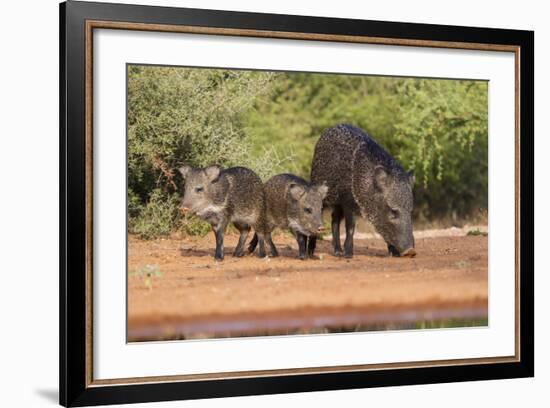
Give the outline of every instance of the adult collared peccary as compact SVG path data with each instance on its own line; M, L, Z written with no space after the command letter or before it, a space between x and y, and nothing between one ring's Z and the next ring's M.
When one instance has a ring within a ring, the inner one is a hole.
M369 135L357 127L342 124L326 130L321 136L315 148L312 166L311 179L314 183L327 183L330 191L324 201L324 207L332 209L332 229L334 253L339 257L342 253L339 234L340 219L345 218L346 236L344 247L344 257L353 257L353 236L355 228L355 216L360 215L369 220L387 243L389 252L394 256L415 256L412 222L414 176L412 172L406 172L394 158L387 152ZM309 252L313 252L315 245L315 239L310 239Z
M271 233L276 228L290 229L297 239L300 259L306 259L306 249L308 237L315 235L323 231L322 204L329 188L325 185L314 185L297 176L290 174L279 174L269 179L264 185L266 213L265 217L264 232L265 241L269 245L272 256L278 256L278 252L272 240ZM249 252L253 252L257 243L257 236L255 235L249 246Z
M258 230L258 226L263 222L263 217L265 212L264 203L263 184L261 180L252 170L242 167L236 167L222 170L219 166L212 166L205 168L192 168L188 166L184 166L179 169L185 181L185 191L181 206L182 210L190 212L211 224L216 238L215 260L220 260L224 259L224 248L223 243L225 230L229 223L233 223L240 233L238 244L234 251L233 255L238 257L244 254L243 247L249 232L252 227L259 233L260 256L265 257L265 250L263 232Z

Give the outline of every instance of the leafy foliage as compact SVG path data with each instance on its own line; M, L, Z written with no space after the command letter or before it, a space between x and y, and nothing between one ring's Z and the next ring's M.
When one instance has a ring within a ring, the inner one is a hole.
M129 214L133 214L131 210L136 211L137 215L133 217L130 215L129 220L129 229L134 233L145 239L155 238L159 235L166 235L170 233L177 222L179 217L177 206L179 200L175 194L170 195L163 193L160 189L156 188L150 194L147 201L143 206L139 205L137 206L130 201L130 205L134 205L130 209Z
M249 114L248 131L259 147L269 142L280 155L294 154L295 158L287 169L308 179L314 146L322 130L339 123L351 123L367 131L409 170L414 170L417 176L415 191L416 219L431 220L440 217L464 218L471 215L480 208L487 208L488 103L486 82L473 81L377 77L298 73L285 75L276 82L271 103L263 103Z
M428 219L445 214L462 217L470 214L480 208L487 208L488 170L488 95L486 82L437 80L409 80L402 81L398 88L400 117L395 126L395 138L399 144L397 157L408 167L416 170L419 182L415 189L417 213L421 214Z
M128 172L129 226L131 231L148 238L179 229L191 234L202 234L208 232L208 226L182 217L177 211L181 182L177 168L184 163L198 167L216 163L225 166L241 165L252 168L264 179L281 172L291 172L308 179L314 146L322 131L339 123L351 123L367 131L408 169L414 169L417 176L415 191L415 218L430 221L443 217L463 218L487 208L488 102L488 83L479 81L424 79L305 73L277 73L254 71L137 66L129 66L128 71Z
M217 164L225 166L244 165L265 176L271 173L270 160L266 159L268 153L262 155L252 154L244 132L243 113L250 109L256 98L269 92L269 85L275 75L271 73L225 70L184 69L170 67L128 66L128 182L130 230L146 239L169 233L179 222L177 211L179 187L182 182L176 169L185 163L194 166ZM205 227L190 223L183 223L190 232L203 231Z

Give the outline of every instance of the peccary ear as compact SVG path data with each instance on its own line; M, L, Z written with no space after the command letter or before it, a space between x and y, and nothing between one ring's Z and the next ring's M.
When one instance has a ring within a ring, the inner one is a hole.
M318 187L318 191L321 196L322 199L326 198L328 191L328 186L324 183Z
M382 166L376 166L374 173L374 177L375 185L378 189L385 190L387 186L389 177L388 171Z
M216 181L218 179L221 170L219 166L215 165L214 166L210 166L205 169L205 173L209 180L212 182Z
M290 195L293 199L297 201L298 200L302 197L305 192L305 190L303 187L303 186L296 184L290 184L289 191Z
M185 165L181 167L180 166L179 171L183 177L185 179L190 172L192 168L190 166L186 165Z
M415 182L415 177L414 170L412 170L407 173L408 175L409 182L412 188L414 186Z

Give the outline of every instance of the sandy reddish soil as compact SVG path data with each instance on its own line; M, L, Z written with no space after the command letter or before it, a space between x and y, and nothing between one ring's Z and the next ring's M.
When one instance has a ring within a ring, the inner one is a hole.
M332 257L330 240L318 242L317 259L297 260L297 246L293 238L287 234L275 235L274 240L279 249L281 257L261 259L255 256L233 258L231 254L236 244L237 235L226 235L225 259L222 263L213 260L214 240L211 234L203 238L174 238L145 241L129 236L128 269L128 332L130 340L172 339L242 335L320 332L328 328L356 330L366 327L392 328L391 322L412 322L437 319L478 319L487 317L487 236L466 236L455 231L451 234L433 234L435 238L417 238L416 247L418 254L415 258L389 258L383 240L375 239L355 239L355 256L352 260Z

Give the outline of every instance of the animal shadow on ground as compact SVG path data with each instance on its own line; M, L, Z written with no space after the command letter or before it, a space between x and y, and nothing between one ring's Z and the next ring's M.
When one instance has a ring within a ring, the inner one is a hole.
M198 248L193 246L191 247L180 247L179 250L181 256L188 257L209 257L213 258L215 250L214 246L211 248ZM231 257L236 247L224 247L224 257ZM243 257L247 256L248 252L245 250Z
M193 244L189 246L183 244L179 249L180 255L184 257L213 257L215 249L213 244L211 248L201 248ZM354 251L354 255L360 255L374 257L384 258L389 256L387 249L375 248L371 248L365 244L359 245L355 244ZM298 259L298 249L287 243L279 243L274 239L280 257L294 259ZM333 250L331 240L317 240L317 249L318 253L313 257L314 261L319 259L319 253L325 253L333 257ZM226 246L224 249L224 257L232 257L235 246ZM248 254L247 249L248 241L245 245L245 253L242 257L251 256L257 256L258 251L257 247L253 254ZM267 250L268 255L271 253Z
M210 249L203 249L195 247L183 247L183 246L179 248L180 254L181 256L190 257L213 257L214 255L214 248ZM227 248L224 252L227 256Z
M378 257L385 258L389 256L387 249L376 248L372 248L365 244L359 244L357 239L355 242L353 254L355 255L360 255L372 257ZM331 240L325 240L321 241L317 241L317 251L324 252L329 254L329 256L333 256L333 249Z
M363 255L373 257L379 257L384 258L389 257L389 253L387 249L371 248L369 248L365 246L356 246L354 249L354 254L357 255Z

